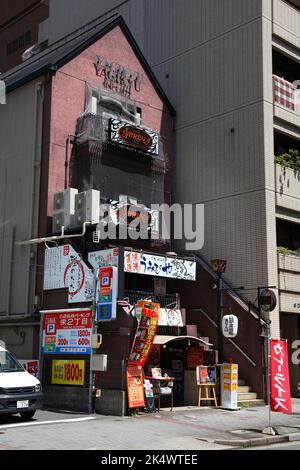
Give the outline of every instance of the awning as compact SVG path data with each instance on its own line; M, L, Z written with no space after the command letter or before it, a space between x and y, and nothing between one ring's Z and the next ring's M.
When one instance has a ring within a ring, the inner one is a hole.
M164 345L172 341L187 340L195 341L200 343L206 346L213 346L213 344L207 342L199 338L191 336L172 336L160 335L156 335L154 340L154 344L157 344Z

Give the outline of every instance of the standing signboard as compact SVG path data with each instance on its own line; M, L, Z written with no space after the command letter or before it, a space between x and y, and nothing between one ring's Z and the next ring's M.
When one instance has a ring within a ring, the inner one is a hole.
M270 342L270 407L273 412L290 413L292 412L291 397L289 372L288 355L287 340L271 340Z
M157 330L159 317L160 305L152 302L147 302L149 303L145 303L141 310L141 314L137 330L131 351L128 363L131 365L137 365L143 367L147 361L149 355L151 351L154 340Z
M93 315L91 309L80 309L76 310L66 310L42 312L44 314L43 321L42 344L42 350L43 354L91 354L92 320Z
M130 365L128 365L126 373L127 381L128 405L130 409L136 408L140 408L145 406L144 390L143 379L142 367Z
M222 393L221 403L223 408L234 410L238 408L238 364L226 364L226 362L223 366L222 375L221 393Z

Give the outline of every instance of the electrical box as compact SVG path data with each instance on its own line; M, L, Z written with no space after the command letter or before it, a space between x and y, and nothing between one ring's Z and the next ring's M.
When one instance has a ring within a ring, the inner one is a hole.
M91 370L93 371L102 372L106 372L107 370L107 361L108 357L107 355L97 354L92 356L91 365Z
M100 334L93 334L92 337L92 349L99 349L102 343L102 335Z
M84 222L89 222L93 225L97 225L99 223L100 211L100 192L96 190L89 190L82 193L78 193L75 197L75 211L74 226L78 227L82 226Z
M53 220L52 227L53 233L59 232L63 226L67 229L72 228L75 211L75 198L78 193L78 189L70 188L63 191L54 194L53 205Z

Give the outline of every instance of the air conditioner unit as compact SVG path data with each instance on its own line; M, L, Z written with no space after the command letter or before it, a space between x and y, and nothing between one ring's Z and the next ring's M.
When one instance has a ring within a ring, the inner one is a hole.
M75 209L74 226L77 227L82 226L84 222L89 222L93 225L99 224L100 208L100 192L96 190L89 190L82 193L78 193L75 197Z
M52 227L53 233L59 232L63 226L67 229L73 226L73 221L75 213L75 197L78 193L78 189L70 188L63 191L54 194L53 205L53 220Z

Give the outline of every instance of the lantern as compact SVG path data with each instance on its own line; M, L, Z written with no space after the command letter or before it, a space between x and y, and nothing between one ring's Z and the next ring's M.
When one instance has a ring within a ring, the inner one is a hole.
M238 330L238 318L235 316L231 314L232 315L227 315L223 317L222 322L222 330L224 337L229 338L233 338L237 336Z

